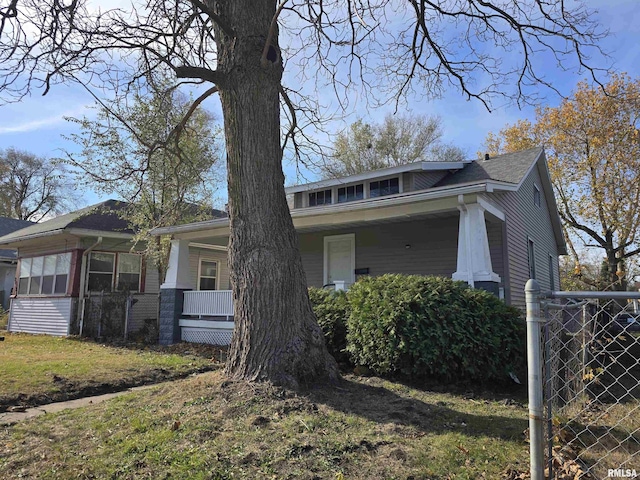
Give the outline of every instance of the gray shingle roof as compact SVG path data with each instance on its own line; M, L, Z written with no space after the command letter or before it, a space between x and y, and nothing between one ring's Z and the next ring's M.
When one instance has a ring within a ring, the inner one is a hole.
M25 220L21 220L5 217L0 217L0 236L3 236L19 230L34 224L34 222L29 221ZM0 258L7 259L13 259L17 258L16 251L9 249L0 249Z
M98 204L86 207L71 213L65 214L40 223L33 224L27 227L0 237L0 244L3 244L18 240L24 237L60 230L75 228L108 232L134 233L128 226L127 221L119 217L118 212L127 207L127 203L115 200L108 200Z
M533 164L539 157L543 150L542 146L518 152L500 155L493 157L488 160L480 160L469 163L462 169L449 174L439 182L436 186L450 186L459 184L470 183L486 180L491 180L515 184L516 185L520 183Z
M97 232L111 232L124 233L133 235L133 230L129 227L128 222L118 214L132 204L125 202L111 199L94 205L89 206L67 214L61 215L41 223L33 223L29 222L30 226L0 237L0 245L17 242L27 237L42 235L50 232L74 229L93 230ZM226 213L220 210L212 209L210 214L212 218L220 218L227 217Z

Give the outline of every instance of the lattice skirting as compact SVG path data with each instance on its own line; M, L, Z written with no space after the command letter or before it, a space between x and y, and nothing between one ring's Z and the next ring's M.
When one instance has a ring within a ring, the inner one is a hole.
M193 343L201 343L225 346L230 345L232 334L232 329L216 329L208 328L186 327L181 327L181 337L182 341Z

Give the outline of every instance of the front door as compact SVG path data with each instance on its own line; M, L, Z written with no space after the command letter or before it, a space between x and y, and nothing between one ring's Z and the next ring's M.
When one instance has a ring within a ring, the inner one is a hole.
M345 235L340 235L324 237L324 283L329 284L338 281L344 281L346 286L351 285L355 280L355 234L347 234Z

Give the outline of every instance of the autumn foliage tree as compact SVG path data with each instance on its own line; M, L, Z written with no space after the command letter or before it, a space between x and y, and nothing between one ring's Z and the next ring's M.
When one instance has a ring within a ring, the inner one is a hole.
M583 69L596 76L596 69L587 59L599 54L598 41L603 35L589 9L578 3L537 0L497 2L477 1L377 0L368 2L292 0L163 0L135 1L118 9L102 10L85 0L12 0L0 6L0 97L15 102L39 87L45 93L60 82L80 82L88 88L104 88L107 78L126 86L158 68L168 68L181 83L202 85L202 94L193 101L198 104L217 93L224 117L230 227L229 256L236 325L225 371L229 377L274 382L294 386L301 382L337 378L339 370L327 351L310 304L296 234L286 200L282 167L283 149L290 145L300 154L302 128L314 117L313 98L320 90L337 92L341 106L348 107L357 97L374 104L401 101L411 94L434 97L451 87L489 107L495 101L535 102L540 86L554 87L547 79L549 53L567 70ZM286 65L295 75L283 77ZM281 129L281 118L289 122Z
M537 108L535 122L524 120L507 126L498 133L489 135L486 144L488 151L494 153L515 151L537 145L545 145L553 187L570 250L576 263L575 274L582 275L581 256L584 247L594 247L602 250L606 261L603 269L607 276L604 286L615 289L625 289L625 265L640 253L640 109L640 79L633 79L625 75L615 75L604 89L581 81L572 96L556 107Z

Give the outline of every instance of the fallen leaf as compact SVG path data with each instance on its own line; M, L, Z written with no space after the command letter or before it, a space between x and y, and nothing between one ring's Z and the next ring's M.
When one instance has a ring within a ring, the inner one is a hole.
M470 451L461 445L459 445L456 447L466 455L469 455Z

